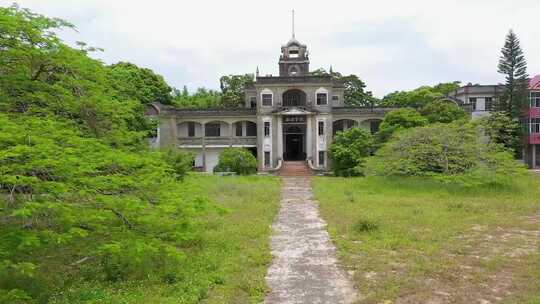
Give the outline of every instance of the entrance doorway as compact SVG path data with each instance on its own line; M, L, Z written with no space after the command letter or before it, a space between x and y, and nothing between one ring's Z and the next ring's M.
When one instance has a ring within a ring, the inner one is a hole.
M286 151L285 156L285 160L304 160L305 158L303 151L303 135L301 134L286 134L285 139Z
M304 130L306 125L291 125L284 128L284 152L283 159L286 161L300 161L306 159L305 146L305 134Z

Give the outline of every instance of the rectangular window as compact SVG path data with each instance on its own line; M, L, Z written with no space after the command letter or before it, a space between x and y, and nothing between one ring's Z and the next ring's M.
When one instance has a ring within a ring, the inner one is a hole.
M256 108L256 98L257 97L254 96L250 97L250 108Z
M266 151L264 153L264 166L268 168L269 166L270 168L270 152Z
M475 98L471 97L470 99L469 97L469 104L471 104L473 112L474 111L476 110L476 106L477 98Z
M246 130L247 136L257 136L257 131L256 124L252 122L246 122Z
M323 121L319 121L318 124L318 134L319 136L323 136L324 134L324 123Z
M327 94L325 93L317 93L316 96L317 105L326 105L327 103Z
M325 151L319 151L319 156L318 163L319 167L321 167L325 166Z
M540 107L540 92L531 92L530 95L530 106L533 107Z
M207 123L205 126L205 136L210 137L219 137L220 135L220 123Z
M532 133L540 133L540 118L531 118L530 131Z
M195 135L195 123L193 122L188 122L188 137L194 137Z
M264 122L264 135L265 137L269 137L270 135L270 122Z
M271 94L262 94L262 105L265 106L272 106L272 99L273 95Z
M491 97L485 97L485 111L491 111L492 109L493 102L493 98Z
M236 122L236 126L235 133L237 137L241 137L242 135L242 122L238 122L237 124Z

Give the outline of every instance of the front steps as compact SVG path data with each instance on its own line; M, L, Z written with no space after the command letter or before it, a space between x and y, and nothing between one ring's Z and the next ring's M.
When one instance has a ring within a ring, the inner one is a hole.
M278 173L279 176L290 177L294 177L311 176L312 174L311 170L308 167L306 162L304 161L284 161Z

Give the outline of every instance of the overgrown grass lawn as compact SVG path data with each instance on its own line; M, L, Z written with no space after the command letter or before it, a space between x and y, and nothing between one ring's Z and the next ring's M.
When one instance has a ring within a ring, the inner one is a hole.
M280 183L278 178L253 176L245 177L226 177L195 175L189 175L184 182L187 189L194 194L198 193L211 198L213 202L219 206L218 211L202 219L204 230L199 241L185 248L186 258L183 263L181 273L173 273L169 281L158 281L152 280L135 282L111 283L105 284L97 282L83 286L74 286L78 290L64 293L75 295L62 297L57 303L86 303L128 304L217 303L258 303L262 301L266 288L264 278L267 268L271 261L269 242L272 221L279 207Z
M540 177L527 177L515 181L515 186L506 188L494 187L467 189L454 186L446 186L432 180L407 178L342 178L320 177L314 179L314 192L320 204L321 214L328 224L329 232L338 249L340 261L352 277L362 296L360 303L540 303Z

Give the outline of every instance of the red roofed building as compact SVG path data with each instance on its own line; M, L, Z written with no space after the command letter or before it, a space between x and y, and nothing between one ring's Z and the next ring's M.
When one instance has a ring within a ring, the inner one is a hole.
M531 168L536 168L540 167L540 75L537 75L530 80L529 89L529 107L525 119L527 127L526 129L527 133L525 152L525 160Z

